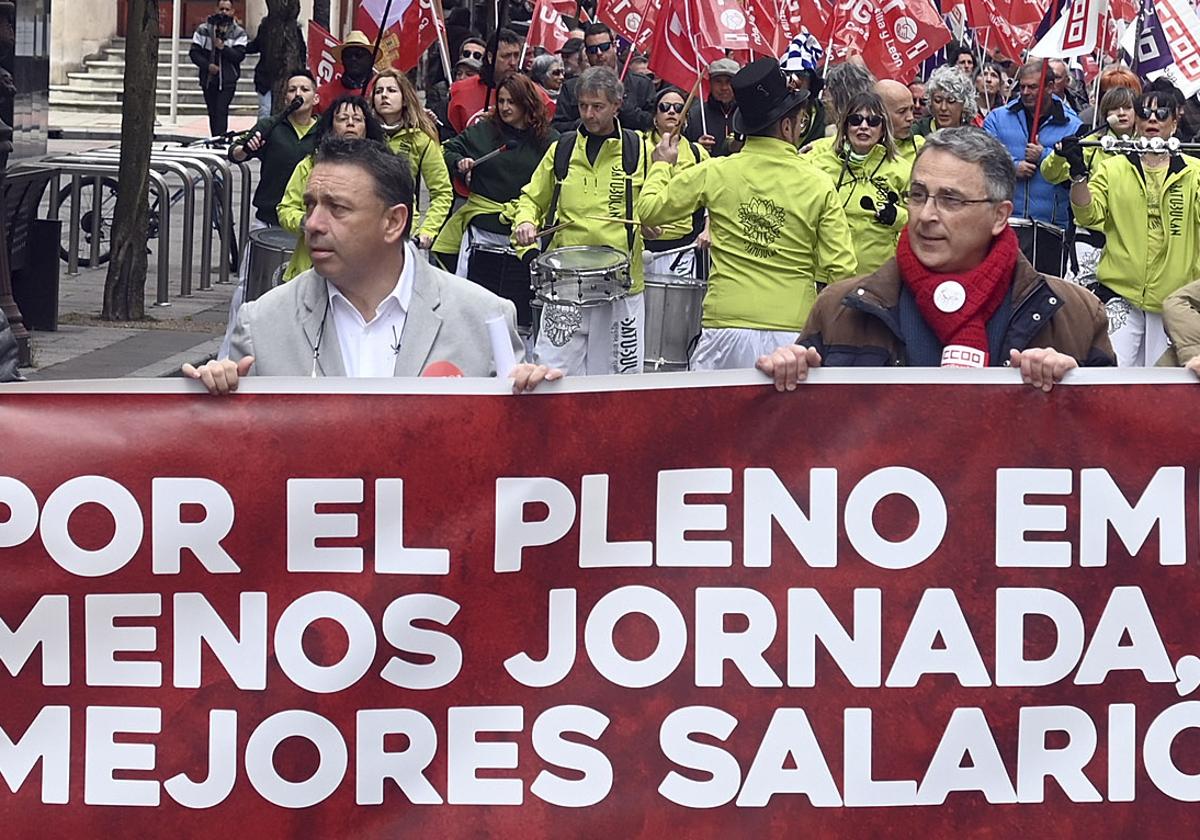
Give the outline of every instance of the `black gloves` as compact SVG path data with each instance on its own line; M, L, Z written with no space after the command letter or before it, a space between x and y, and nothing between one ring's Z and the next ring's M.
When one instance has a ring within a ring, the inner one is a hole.
M1063 138L1058 147L1057 153L1068 162L1070 176L1074 178L1088 174L1088 167L1084 157L1084 151L1077 136L1068 136Z
M873 212L877 223L887 227L894 225L897 219L898 211L897 207L900 197L895 191L888 191L887 203L879 208L869 196L863 196L860 200L860 205L863 209Z

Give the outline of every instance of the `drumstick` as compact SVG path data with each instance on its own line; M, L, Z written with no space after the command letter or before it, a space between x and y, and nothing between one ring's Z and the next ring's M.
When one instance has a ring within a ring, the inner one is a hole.
M507 142L496 149L475 159L474 162L473 167L477 167L481 164L502 153L511 150L514 144Z
M576 223L573 221L567 221L539 231L535 234L537 238L550 234Z
M629 225L638 225L642 224L641 222L634 220L612 217L598 217L582 216L581 219L607 223Z

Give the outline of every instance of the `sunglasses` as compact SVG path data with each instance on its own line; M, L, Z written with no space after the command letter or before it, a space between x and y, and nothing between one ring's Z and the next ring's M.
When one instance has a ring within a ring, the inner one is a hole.
M1137 116L1142 119L1149 119L1153 117L1160 122L1167 121L1174 113L1173 109L1166 107L1159 107L1152 109L1139 105L1136 109Z
M463 50L460 56L462 59L468 58L480 61L482 61L484 57L484 52L478 52L466 50Z
M609 51L613 46L613 42L609 41L604 43L586 46L585 49L588 54L595 55L600 53Z
M565 71L561 68L550 70L550 75L555 76L559 76L564 75Z
M876 128L882 125L883 119L880 115L864 115L856 113L850 114L847 118L847 124L852 127L860 126L864 121L870 128Z
M679 114L683 113L684 103L674 103L660 102L657 107L659 112L664 114L672 112Z

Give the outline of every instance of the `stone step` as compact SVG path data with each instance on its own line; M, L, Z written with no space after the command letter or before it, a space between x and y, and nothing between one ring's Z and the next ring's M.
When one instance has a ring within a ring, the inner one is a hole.
M124 75L116 73L95 73L73 72L68 74L68 87L82 91L122 91L124 87ZM181 72L179 76L179 86L181 91L200 91L198 76L190 66L187 74ZM158 92L169 91L171 84L171 75L160 73L157 77ZM237 81L237 91L254 92L252 80L244 75Z
M65 96L76 100L118 106L123 102L124 98L122 89L85 88L75 85L50 85L50 100L54 103L56 95L60 97ZM252 89L239 89L234 93L233 104L257 108L258 97ZM203 105L203 95L199 88L180 88L178 96L179 102L196 103ZM170 103L170 90L157 90L156 100L160 105Z
M114 47L110 46L103 49L102 53L112 60L124 61L126 50L122 47ZM190 63L189 57L190 41L182 41L179 53L182 62ZM169 63L170 57L169 43L160 47L159 56L159 63ZM252 67L256 65L259 58L259 54L252 54L246 56L242 63L242 67Z
M120 109L118 105L111 103L100 103L89 100L81 100L74 97L63 95L57 96L52 93L48 102L53 109L76 113L110 114L119 113ZM178 105L178 113L184 115L203 115L207 113L203 103L190 103L181 101ZM257 116L257 105L250 107L236 104L230 108L230 115L253 117ZM169 106L159 101L155 110L160 116L169 113Z

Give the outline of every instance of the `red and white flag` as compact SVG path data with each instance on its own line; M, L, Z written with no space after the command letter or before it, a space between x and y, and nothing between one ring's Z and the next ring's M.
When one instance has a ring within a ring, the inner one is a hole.
M885 0L873 16L875 26L863 52L863 61L877 78L909 81L924 60L949 42L951 35L940 13L929 0Z
M1051 0L1011 0L1006 18L1010 24L1017 25L1031 24L1040 25L1048 10Z
M1189 98L1200 92L1200 18L1190 2L1183 0L1154 0L1154 8L1162 31L1166 36L1174 63L1162 70L1148 74L1148 78L1166 77L1179 89L1185 98Z
M784 22L784 5L773 0L744 0L744 9L747 20L747 33L750 39L750 50L760 56L779 58L785 53L791 40Z
M308 24L307 41L307 67L314 75L318 87L328 84L341 75L343 69L339 60L334 56L334 52L341 42L320 25L310 20Z
M727 50L750 50L751 40L747 32L747 16L738 0L697 0L694 5L700 45Z
M698 30L696 0L664 0L650 46L649 68L656 76L684 90L691 90L708 64L724 56L724 50L702 44L697 36Z
M534 6L527 42L529 47L542 47L551 53L557 53L569 39L569 31L563 21L562 17L565 6L569 5L571 15L576 7L574 0L537 0Z
M1096 49L1101 21L1106 9L1106 0L1073 0L1055 23L1030 51L1031 56L1039 58L1071 58L1092 53Z
M381 30L384 34L380 42L380 56L376 63L377 67L388 66L407 71L417 66L421 56L438 38L438 13L433 4L439 0L392 0L391 8L387 10L388 0L361 0L355 12L354 27L373 41Z
M979 38L1000 51L1005 56L1020 63L1034 38L1036 24L1013 24L999 11L995 0L967 0L968 18L972 28L980 30Z
M663 4L663 0L599 0L595 17L607 24L620 36L633 44L638 51L644 52L655 34L655 24ZM570 5L573 13L576 4L572 1Z

